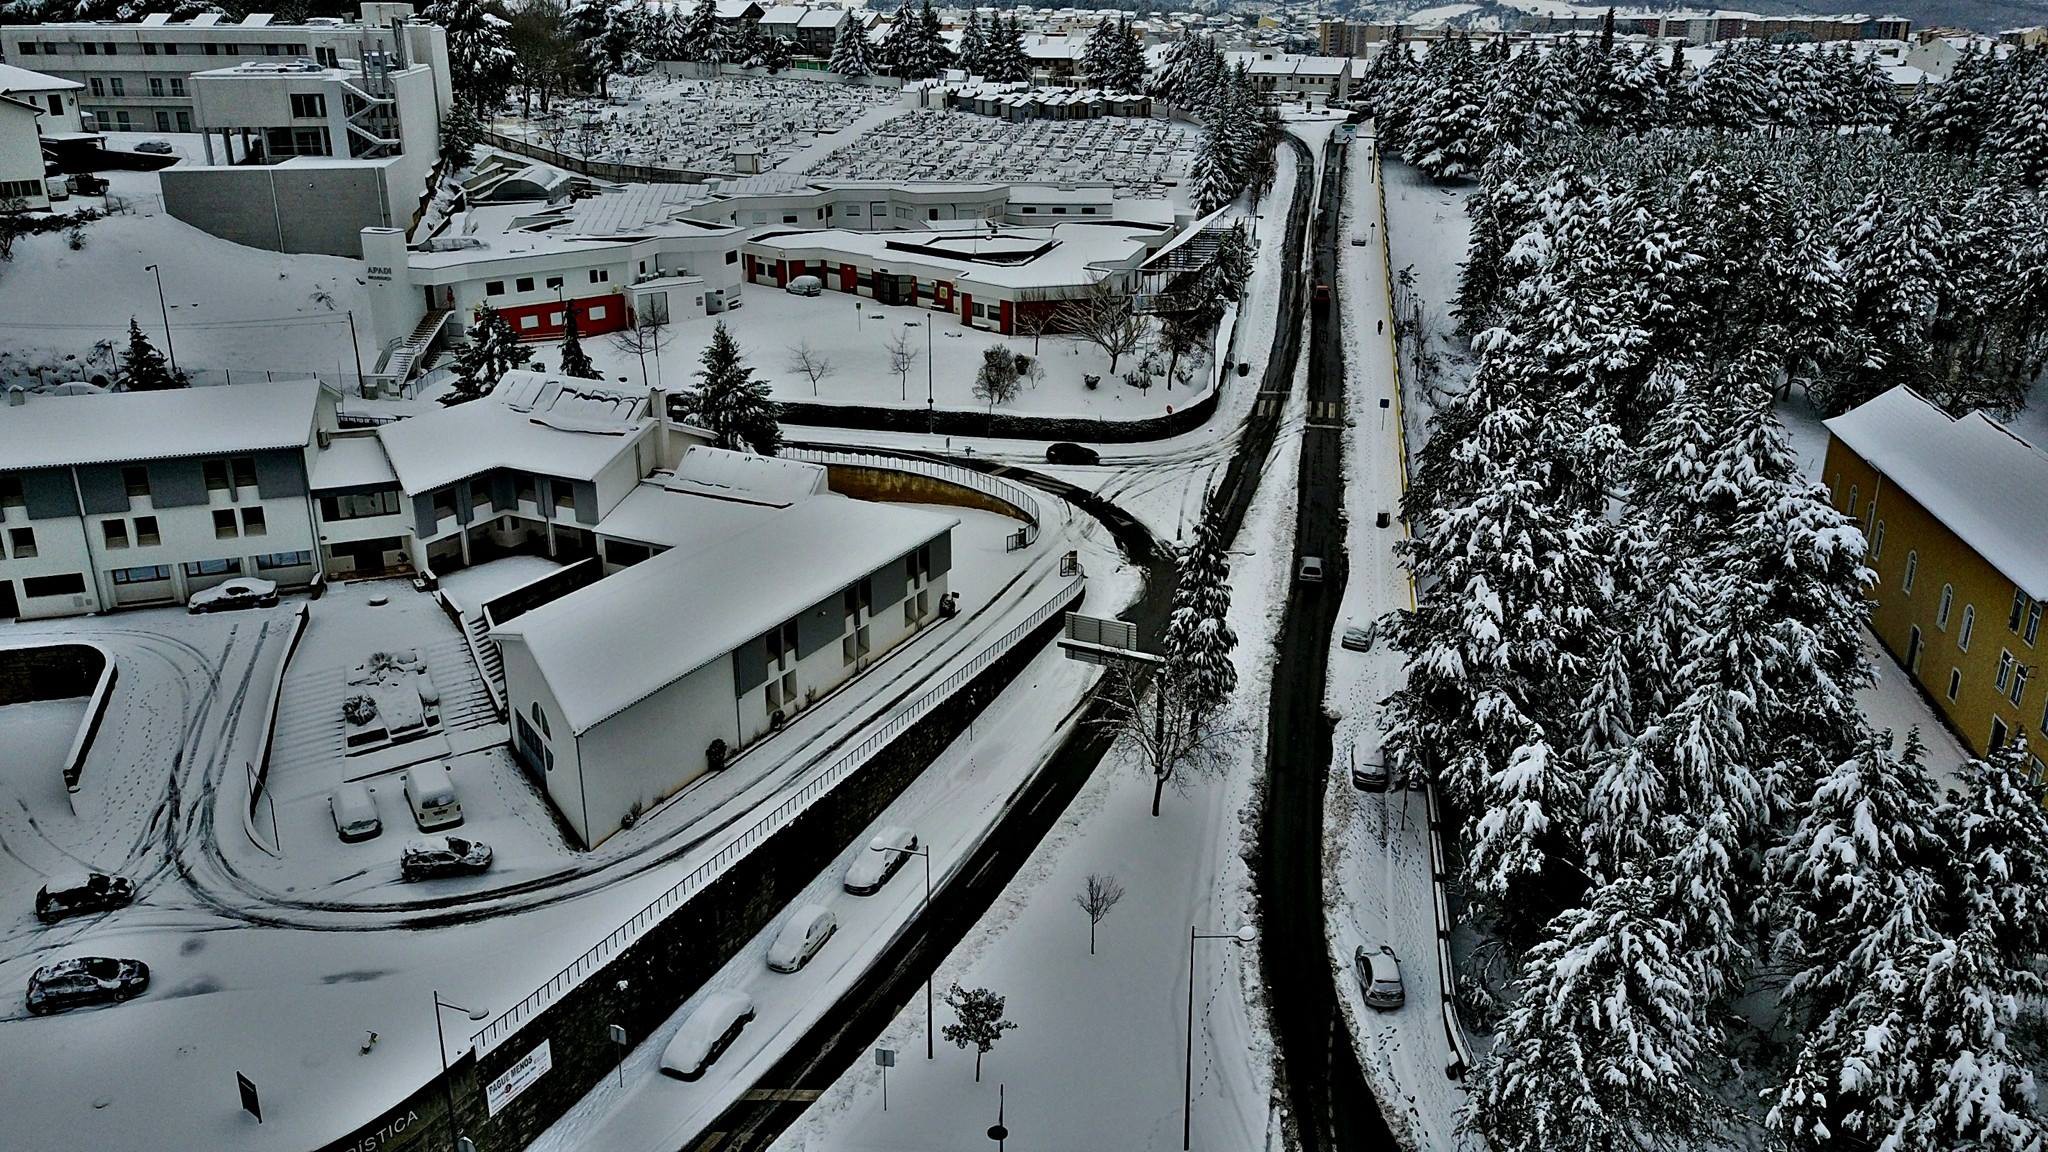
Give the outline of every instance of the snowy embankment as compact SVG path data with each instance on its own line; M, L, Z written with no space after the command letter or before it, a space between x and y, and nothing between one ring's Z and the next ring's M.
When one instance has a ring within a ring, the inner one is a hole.
M1350 760L1381 761L1378 703L1400 684L1400 656L1382 645L1365 654L1344 649L1333 636L1325 704L1336 720L1325 814L1327 935L1341 1004L1364 1071L1391 1127L1415 1152L1473 1146L1456 1126L1465 1091L1446 1071L1454 1056L1446 1029L1426 803L1419 790L1361 794L1349 782ZM1384 252L1380 244L1379 197L1367 144L1362 142L1349 164L1342 235L1364 237L1365 245L1343 244L1339 254L1339 295L1346 368L1345 505L1349 569L1339 627L1365 627L1388 612L1412 607L1412 586L1393 551L1404 530L1399 511L1405 480L1397 377ZM1407 1003L1389 1012L1367 1008L1350 964L1355 948L1393 947L1402 964ZM1388 527L1377 526L1380 512L1390 513Z
M1471 226L1465 209L1474 185L1438 186L1411 165L1389 157L1385 162L1386 241L1404 320L1413 323L1420 305L1421 348L1436 359L1437 369L1416 373L1413 346L1403 347L1404 400L1407 446L1411 461L1425 443L1437 395L1461 391L1476 365L1468 340L1458 334L1452 310L1457 300L1462 267L1468 251ZM1413 281L1405 291L1398 288L1404 270ZM1367 229L1368 249L1379 243ZM1347 224L1346 243L1357 234Z

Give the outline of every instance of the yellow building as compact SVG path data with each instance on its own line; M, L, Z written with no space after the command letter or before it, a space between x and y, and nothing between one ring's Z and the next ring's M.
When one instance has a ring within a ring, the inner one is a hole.
M1878 638L1975 754L1984 755L2022 730L2039 758L2048 752L2048 673L2041 670L2043 601L2048 599L2048 455L1981 413L1956 419L1908 388L1898 387L1826 423L1830 436L1822 475L1836 506L1863 527L1877 581L1868 591L1874 603L1872 627Z

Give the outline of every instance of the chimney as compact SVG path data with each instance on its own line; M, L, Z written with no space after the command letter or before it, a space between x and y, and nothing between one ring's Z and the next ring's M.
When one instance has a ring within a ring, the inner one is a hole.
M654 435L657 467L672 470L679 462L679 458L672 458L672 451L668 412L666 406L666 392L660 385L656 384L649 387L649 401L650 414L655 418L655 431Z

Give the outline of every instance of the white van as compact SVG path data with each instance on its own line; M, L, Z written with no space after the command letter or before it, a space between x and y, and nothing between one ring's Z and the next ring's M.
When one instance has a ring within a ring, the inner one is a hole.
M405 794L420 831L429 831L462 825L463 821L462 808L445 766L438 761L414 766L406 771Z
M375 838L381 833L381 823L368 788L363 782L345 782L330 795L330 813L339 838L346 843Z

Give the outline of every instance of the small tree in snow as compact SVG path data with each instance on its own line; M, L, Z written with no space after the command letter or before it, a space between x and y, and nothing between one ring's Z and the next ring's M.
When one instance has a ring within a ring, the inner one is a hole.
M814 397L819 394L819 383L825 378L835 373L836 369L830 358L810 345L808 341L801 341L789 347L787 366L790 371L803 376L812 384Z
M1151 329L1151 318L1134 310L1131 299L1106 280L1097 280L1080 296L1063 302L1054 310L1053 323L1074 332L1100 348L1109 358L1109 373L1115 374L1120 358L1142 346Z
M581 345L576 314L573 305L566 308L564 333L560 348L560 370L562 375L583 379L602 379L601 375Z
M899 384L903 399L907 400L907 377L922 352L914 346L908 326L895 326L885 345L888 355L889 369L899 375Z
M647 355L655 356L658 375L660 350L672 339L672 330L650 309L640 309L633 324L614 332L611 337L613 347L620 352L635 356L639 363L644 387L651 384L647 368Z
M131 317L128 345L121 356L121 378L128 391L162 390L185 387L189 382L182 372L174 372L168 367L164 355L156 349L140 328L135 318Z
M1086 879L1083 891L1075 896L1076 904L1087 914L1089 921L1089 944L1091 957L1096 951L1096 928L1125 894L1124 888L1113 874L1090 873Z
M486 304L479 307L469 331L469 344L457 353L454 363L455 373L450 392L441 398L443 405L454 405L474 400L489 394L506 371L522 367L531 362L532 352L520 343L509 323L497 310Z
M945 994L944 1001L956 1012L957 1022L942 1028L942 1036L963 1050L971 1044L976 1048L975 1081L980 1082L982 1060L1005 1031L1016 1029L1018 1024L1004 1019L1005 999L985 988L965 989L955 982Z
M973 390L975 396L988 402L991 414L996 403L1006 403L1015 397L1019 386L1019 375L1015 356L1005 346L997 345L985 349L983 362L978 370Z
M754 369L744 363L738 346L721 320L702 356L702 368L696 373L701 385L682 399L686 414L714 433L717 447L733 450L751 449L761 455L773 455L780 443L779 406L772 400L768 384L755 377Z

